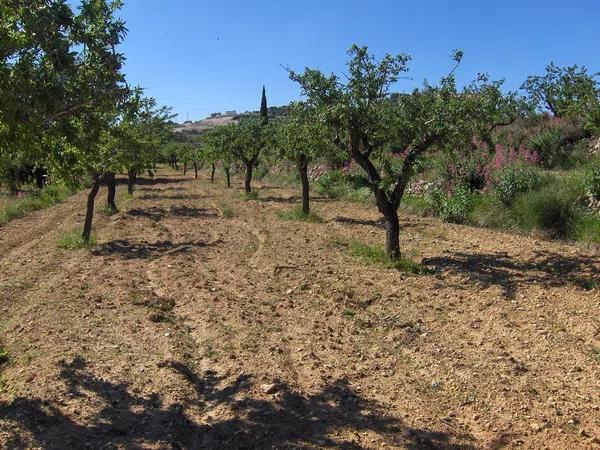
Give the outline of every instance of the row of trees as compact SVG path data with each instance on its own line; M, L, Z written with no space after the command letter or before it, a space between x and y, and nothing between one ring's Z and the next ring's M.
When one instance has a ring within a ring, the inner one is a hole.
M138 172L153 166L157 156L156 150L168 136L169 109L157 107L155 99L144 96L142 89L129 86L122 72L124 56L116 50L126 34L125 23L116 16L123 3L118 0L83 0L76 11L64 0L5 0L0 5L0 119L0 168L4 179L14 180L16 172L28 169L46 175L37 179L41 188L46 177L75 186L86 180L91 183L82 237L85 242L90 239L95 199L102 181L109 185L109 205L115 208L115 173L128 172L131 190Z
M386 224L386 251L390 258L401 258L398 211L409 181L422 157L429 152L450 151L473 146L474 137L486 143L491 152L494 148L494 133L498 128L509 125L516 119L539 113L593 123L600 111L600 91L596 76L577 66L562 68L549 64L544 75L529 77L522 87L525 95L502 91L503 81L491 80L487 75L480 75L463 89L457 89L453 74L464 56L457 50L453 56L454 63L448 75L435 85L426 83L420 88L408 93L391 92L393 87L407 70L410 57L404 54L386 55L379 59L370 54L366 47L353 46L349 51L348 71L345 83L336 75L327 76L318 70L308 68L301 73L289 70L290 78L299 85L306 100L290 104L283 119L269 122L266 116L242 118L239 124L215 129L204 134L196 144L197 158L211 163L213 177L216 163L225 168L229 185L229 174L232 163L239 160L245 167L245 190L250 193L253 169L261 158L272 162L284 158L296 164L302 184L302 209L305 214L310 212L308 165L314 158L324 157L338 160L352 160L363 170L362 184L370 188ZM264 91L261 111L267 111Z

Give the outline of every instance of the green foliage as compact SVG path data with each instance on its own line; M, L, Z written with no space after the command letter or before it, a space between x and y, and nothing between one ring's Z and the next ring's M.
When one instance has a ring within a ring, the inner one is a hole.
M220 206L220 208L222 215L225 218L231 218L234 216L234 212L232 207L228 205L224 204Z
M71 191L62 185L53 184L46 187L41 191L29 195L21 199L12 199L7 202L0 211L0 226L10 221L24 216L29 213L38 210L50 207L65 200L70 195Z
M290 210L281 210L277 212L277 216L279 219L291 221L296 221L314 223L322 223L323 219L317 215L313 213L305 214L300 206Z
M600 244L600 215L580 210L579 211L574 220L570 237L578 241Z
M456 186L451 194L446 195L439 190L433 191L429 197L429 202L431 206L444 221L449 222L463 224L468 222L470 215L474 209L478 195L467 186L463 185Z
M567 121L561 121L557 124L553 120L533 129L534 133L528 140L525 145L538 154L544 166L548 168L559 167L569 167L571 164L570 158L577 147L577 143L582 140L585 136L581 126Z
M315 191L320 195L328 196L328 198L355 202L371 202L373 195L369 188L363 187L359 187L355 184L351 183L350 179L340 170L326 172L315 181Z
M523 164L513 164L505 167L495 174L491 187L494 194L500 201L507 205L511 204L519 195L534 190L540 186L541 182L541 178L537 169L531 166Z
M420 264L408 258L390 259L382 248L375 246L370 246L353 240L349 245L349 249L352 256L362 258L370 263L380 265L389 269L395 269L409 274L420 275L430 274L431 270Z
M556 117L562 118L567 117L577 118L586 117L594 109L598 107L600 91L600 86L596 78L598 74L590 74L584 66L580 67L576 65L567 67L559 67L552 62L546 68L545 75L528 77L521 89L526 91L533 106L540 110L548 110Z
M258 192L254 191L250 192L246 192L242 194L242 199L246 201L254 201L259 200L259 196Z
M584 182L585 192L587 196L591 199L596 201L600 201L600 159L592 163L586 172Z
M58 247L62 249L71 250L75 250L89 248L94 246L96 242L94 236L90 237L89 241L82 240L81 232L78 230L74 230L60 236L57 243Z
M8 350L4 347L0 346L0 364L2 364L6 363L9 359L9 354Z

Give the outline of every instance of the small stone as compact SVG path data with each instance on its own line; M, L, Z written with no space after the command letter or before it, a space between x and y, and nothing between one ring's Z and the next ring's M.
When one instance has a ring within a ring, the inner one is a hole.
M275 393L278 389L278 385L276 384L264 384L260 387L263 392L267 394L271 394Z
M168 332L163 335L166 337L170 337L171 333Z

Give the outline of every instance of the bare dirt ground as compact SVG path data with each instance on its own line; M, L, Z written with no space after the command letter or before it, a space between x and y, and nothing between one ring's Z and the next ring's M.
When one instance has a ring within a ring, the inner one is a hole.
M284 222L276 217L277 210L292 207L297 192L272 186L259 187L261 201L243 201L238 190L162 170L155 180L144 180L132 200L120 203L121 213L110 217L96 215L97 244L93 249L60 250L55 240L82 223L85 192L60 205L13 222L0 229L0 344L10 351L10 360L2 366L0 402L0 445L5 448L338 448L575 449L600 448L600 257L596 251L494 231L445 224L433 219L402 217L402 245L435 273L416 277L369 264L350 255L343 243L354 239L369 244L382 244L383 233L375 207L317 199L312 204L325 223ZM97 204L103 206L105 191L101 191Z

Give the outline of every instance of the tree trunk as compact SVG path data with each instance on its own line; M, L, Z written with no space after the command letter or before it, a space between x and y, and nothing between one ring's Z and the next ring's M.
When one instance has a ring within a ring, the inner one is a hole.
M216 169L216 167L214 163L212 163L211 166L211 175L210 179L211 183L214 182L214 178Z
M245 182L244 186L245 188L245 192L248 194L252 192L251 185L253 170L255 160L246 160L244 162L246 166Z
M183 175L185 176L187 172L187 161L184 162L183 171Z
M177 161L174 161L173 163L176 171L180 170L179 169Z
M198 177L198 168L196 160L195 162L194 160L193 164L195 176L195 179L199 178Z
M34 172L37 188L41 190L44 187L45 183L45 170L41 167L37 167Z
M396 210L391 206L388 206L388 208L384 215L386 232L386 253L389 258L393 260L401 259L401 253L399 245L399 234L400 230L398 214Z
M114 172L108 172L105 177L107 185L108 190L107 201L107 206L114 211L118 211L115 199L116 193L116 180Z
M226 177L227 187L230 188L231 186L231 180L230 167L228 166L227 165L224 169Z
M128 172L128 192L132 197L134 190L134 185L136 180L137 174L136 170L131 168Z
M308 215L310 212L309 186L308 171L308 162L306 157L303 154L298 161L298 168L302 185L302 210L303 214Z
M84 226L82 236L82 240L87 243L89 242L91 234L95 199L100 187L103 178L95 174L94 178L94 182L88 194L86 214Z

